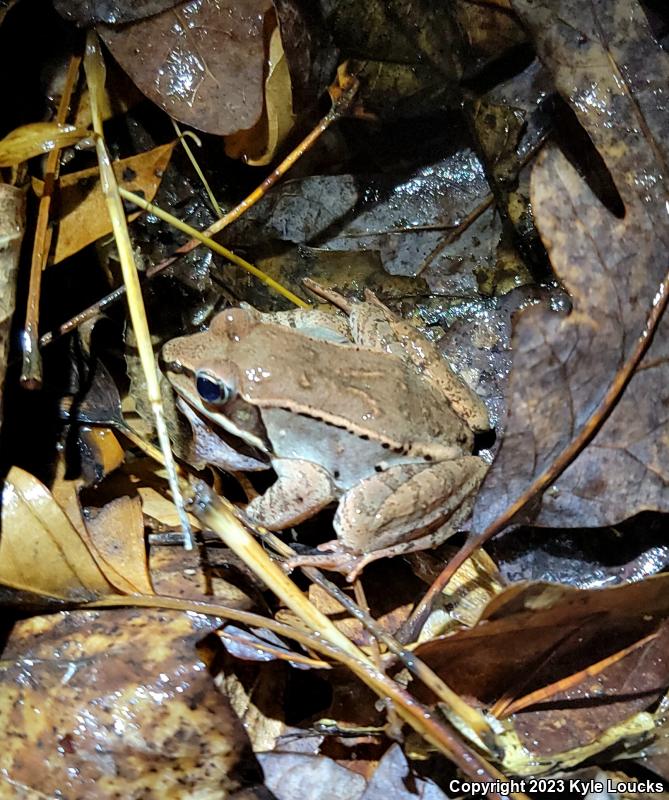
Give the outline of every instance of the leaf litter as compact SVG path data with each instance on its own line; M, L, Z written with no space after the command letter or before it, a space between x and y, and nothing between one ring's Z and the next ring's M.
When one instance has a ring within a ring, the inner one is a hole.
M83 81L77 86L72 125L56 128L28 71L14 79L33 104L13 106L3 129L0 265L7 290L1 563L1 597L13 624L4 652L0 714L7 736L0 797L96 789L93 796L166 797L184 791L256 797L452 797L454 779L582 775L585 761L616 781L666 780L667 627L666 550L660 534L667 509L666 317L659 314L667 263L666 130L667 55L656 41L669 19L630 0L585 5L573 2L458 3L429 11L415 2L374 3L364 10L346 2L225 4L205 2L83 3L56 0L55 11L82 27L96 26L108 51L147 98L129 101L125 81L114 70L96 91L116 180L135 205L125 208L154 346L207 325L216 310L247 302L266 312L315 302L300 284L308 276L350 298L372 289L402 317L419 326L486 404L494 432L480 436L476 450L490 467L467 529L484 535L465 551L449 545L369 566L352 587L308 567L293 583L273 560L305 552L332 536L329 511L297 527L286 541L248 526L242 507L268 487L259 477L214 468L201 448L195 458L177 410L166 411L199 550L186 554L149 419L146 381L137 380L136 339L118 305L119 258L92 154ZM38 201L45 170L37 156L59 147L60 171L50 211L39 328L48 331L42 392L18 392L9 332L26 194L30 208ZM16 36L22 25L55 26L53 8L28 23L31 0L21 0L0 19L0 38ZM177 149L169 116L205 134L193 150L198 169ZM236 250L232 265L221 245L205 255L184 218ZM443 583L473 545L506 528L506 532ZM61 63L75 53L75 29L61 44ZM115 741L102 760L96 747L101 739ZM40 433L37 446L25 445L30 428ZM540 796L526 785L513 797ZM224 217L212 219L212 196Z

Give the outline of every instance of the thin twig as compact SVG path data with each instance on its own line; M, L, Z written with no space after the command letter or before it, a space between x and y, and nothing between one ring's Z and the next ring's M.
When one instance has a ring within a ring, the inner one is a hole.
M42 384L42 367L38 337L42 274L47 262L53 230L49 227L49 220L52 196L59 173L61 149L56 146L47 156L42 195L40 199L32 256L25 323L21 338L22 358L21 384L27 389L40 389ZM81 59L81 55L72 55L70 61L55 121L61 124L66 123L70 110L71 98L78 78Z
M112 164L105 145L100 104L105 82L105 65L96 32L90 31L87 38L84 65L88 84L93 126L96 136L96 149L100 171L100 180L112 226L127 295L129 312L146 383L147 396L152 409L173 500L181 522L185 549L193 549L193 536L180 488L174 458L172 454L160 389L157 369L136 266L122 202Z
M265 195L315 143L323 133L332 123L346 114L353 103L358 87L357 79L339 69L337 82L329 89L333 102L331 109L316 126L257 188L233 209L203 232L205 236L211 237L239 218ZM41 337L40 346L46 346L55 339L72 331L88 320L94 318L125 295L125 289L122 285L96 303L81 312L57 328ZM180 247L171 255L147 271L147 278L151 278L173 264L178 258L194 249L200 242L193 238Z
M177 229L188 234L210 249L252 274L265 284L297 306L303 308L309 308L310 305L260 269L209 237L205 234L198 231L166 211L141 197L119 186L119 191L122 197L148 212L153 214Z

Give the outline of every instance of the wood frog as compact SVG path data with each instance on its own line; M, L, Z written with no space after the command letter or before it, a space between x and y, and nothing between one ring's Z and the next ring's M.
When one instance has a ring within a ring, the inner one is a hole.
M278 480L245 507L248 518L270 530L281 530L305 520L333 502L338 503L334 519L337 541L320 547L332 551L327 555L297 557L292 563L315 564L355 575L371 560L436 546L457 530L467 518L488 465L473 453L474 432L489 430L488 414L482 401L452 370L433 343L368 292L364 302L352 301L312 283L309 287L344 311L344 315L309 309L265 314L247 306L222 311L213 320L208 331L170 340L162 351L168 377L180 398L179 405L192 424L198 460L235 472L274 468Z

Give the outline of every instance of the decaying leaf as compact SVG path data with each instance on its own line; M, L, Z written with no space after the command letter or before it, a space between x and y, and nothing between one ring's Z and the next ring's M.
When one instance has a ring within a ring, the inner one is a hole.
M261 771L252 753L244 730L196 654L195 644L218 624L216 619L143 609L106 611L80 611L25 620L16 626L3 653L0 699L3 746L0 755L0 796L16 797L17 788L34 797L65 795L100 800L114 796L135 800L194 796L226 798L239 788L261 782Z
M2 496L2 535L0 539L0 583L11 588L58 599L89 600L113 591L75 528L44 485L28 473L18 468L12 468L5 480Z
M668 575L661 575L639 583L602 590L579 590L552 584L516 584L490 601L477 626L418 646L415 653L447 680L453 689L465 697L488 706L514 700L555 684L555 689L537 697L513 716L512 727L529 751L545 758L570 751L560 762L575 764L616 741L606 741L605 732L651 707L664 692L669 681ZM536 764L523 765L514 760L514 770L538 769ZM654 728L650 717L645 722L645 731ZM615 654L630 650L617 660ZM617 737L625 736L621 727Z
M113 55L145 95L176 119L197 129L219 135L230 134L253 126L262 114L265 55L265 47L263 30L265 15L272 11L272 0L242 0L223 2L216 0L191 0L177 7L120 28L102 25L97 29Z
M508 393L509 416L503 445L478 497L474 517L476 530L483 530L535 482L581 433L641 336L668 264L669 226L666 203L669 117L666 104L660 99L669 82L669 59L652 37L643 13L637 2L554 3L513 1L536 38L539 54L553 74L558 89L570 103L610 171L624 205L623 218L606 209L559 151L546 151L535 168L532 181L532 204L539 229L554 267L572 297L574 311L565 316L539 306L527 310L518 321L513 338L514 362ZM611 524L644 509L669 510L668 344L667 323L663 323L623 398L589 446L544 495L535 523L562 527Z
M329 86L335 73L339 57L339 52L334 43L329 29L325 24L320 8L309 0L273 0L281 33L281 39L290 70L291 86L296 113L311 106Z
M323 797L323 787L330 786L333 793L327 795L335 800L384 800L390 797L400 800L448 800L446 796L432 780L417 779L410 775L410 767L399 745L393 744L384 755L368 781L361 775L324 756L297 752L286 752L260 753L259 758L266 776L266 784L274 793L278 800L293 800L297 796ZM406 785L411 777L411 787Z
M90 131L67 124L55 122L40 122L28 124L14 130L5 136L0 142L0 167L10 167L15 166L29 159L49 152L55 148L64 148L70 146L91 135Z
M325 786L335 787L334 798L346 798L352 800L360 800L366 785L364 777L338 764L332 759L322 756L303 753L278 752L259 753L259 760L263 768L267 787L272 791L278 800L291 800L299 796L317 797Z
M52 263L58 263L100 238L110 233L112 228L99 179L98 167L64 175L59 179L56 190L59 212L56 218L58 225L56 233ZM113 163L114 171L120 185L132 192L140 194L149 201L153 199L172 154L175 143L170 143ZM41 196L42 182L33 178L33 187L37 195ZM128 217L131 221L142 212L135 212Z
M337 43L345 53L353 54L356 59L355 68L361 79L365 107L382 116L392 118L430 113L458 103L458 81L461 71L455 48L444 44L454 40L454 25L449 4L428 4L414 0L370 0L362 4L354 0L331 0L320 4L325 10L327 23Z
M405 169L403 175L398 168L393 175L369 174L317 175L287 182L272 192L237 223L228 235L236 243L272 239L340 251L379 250L385 270L393 275L415 276L420 273L430 255L446 236L456 241L453 247L458 248L458 237L490 207L492 198L480 161L470 147L464 146L453 154L426 166ZM454 264L449 264L446 254L441 261L443 270L460 293L475 292L477 288L475 271L485 267L484 259L468 257L471 250L467 241L459 258L449 253ZM489 249L489 261L501 233L490 212L483 223L492 228L493 245Z

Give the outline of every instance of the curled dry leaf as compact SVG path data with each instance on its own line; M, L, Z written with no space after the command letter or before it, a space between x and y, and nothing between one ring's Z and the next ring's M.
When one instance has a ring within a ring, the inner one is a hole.
M14 466L5 479L2 496L2 535L0 539L0 583L7 587L53 598L81 601L109 594L113 591L76 529L45 486L33 476Z
M59 212L56 218L58 225L52 263L58 263L100 238L110 233L112 228L99 179L99 171L96 167L61 176L57 184L56 191ZM175 143L170 143L113 163L114 171L120 185L150 201L154 198L171 157ZM41 195L43 183L33 178L33 188L37 195ZM136 218L141 212L129 215L130 220Z
M0 676L0 722L4 734L0 759L0 797L17 797L17 788L30 797L85 797L89 800L118 797L128 800L198 797L226 798L245 785L261 782L261 772L244 731L224 695L217 690L204 664L196 656L195 644L218 625L218 621L195 615L140 609L108 611L79 611L25 620L16 626L3 653L4 666Z
M223 135L250 128L259 120L263 106L265 51L264 30L265 16L273 10L271 0L191 0L165 12L120 28L100 25L98 31L114 56L144 94L179 121L212 134Z
M508 422L501 449L478 497L474 515L474 529L482 531L517 501L581 435L641 337L669 262L669 219L666 206L669 151L669 110L664 96L669 80L669 58L653 38L639 4L625 0L584 4L573 0L554 2L514 0L514 5L534 34L538 52L608 167L624 205L622 218L605 208L563 155L553 148L543 154L532 177L532 208L555 270L572 297L573 312L564 316L537 305L520 316L513 337L514 362L508 390ZM669 510L669 327L665 320L618 405L591 442L544 495L533 522L559 527L612 524L643 509Z
M131 593L153 594L153 589L149 573L144 535L144 525L141 498L124 495L112 500L94 514L89 511L85 518L86 528L97 552L105 563L105 573L118 588Z
M11 322L15 307L16 281L22 240L25 228L25 194L21 189L0 182L0 393L4 385L7 361L9 351ZM0 423L2 418L0 413Z
M27 124L12 131L0 141L0 167L13 167L31 158L47 153L56 148L64 148L70 146L91 135L90 131L67 124L55 122L41 122Z

